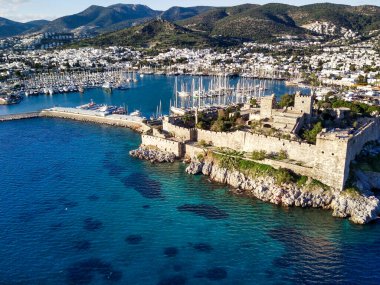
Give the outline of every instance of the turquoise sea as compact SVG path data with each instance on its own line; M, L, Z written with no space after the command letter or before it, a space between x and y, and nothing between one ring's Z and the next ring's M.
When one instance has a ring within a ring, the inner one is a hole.
M56 119L33 119L0 123L0 284L309 284L380 284L380 224L374 223L363 226L353 225L349 221L331 217L331 212L315 209L283 208L251 199L231 195L226 186L212 183L206 177L185 175L183 163L155 165L129 157L128 151L137 147L141 141L139 135L127 129ZM127 104L133 108L141 108L146 115L155 110L160 99L168 103L169 97L166 93L172 90L173 78L163 77L144 78L134 89L109 95L99 90L92 90L82 95L77 94L31 97L18 106L0 108L0 113L31 111L52 105L75 106L92 98L99 103ZM278 95L286 89L284 85L276 83Z

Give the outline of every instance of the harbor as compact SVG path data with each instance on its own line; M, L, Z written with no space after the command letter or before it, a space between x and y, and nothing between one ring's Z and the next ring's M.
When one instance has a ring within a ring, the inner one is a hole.
M15 105L0 106L0 115L4 115L18 113L26 113L38 111L55 107L75 107L87 104L92 100L97 103L112 106L124 107L130 112L141 111L142 115L148 118L157 116L157 107L162 106L162 112L158 113L169 114L170 105L175 106L175 82L177 78L179 92L182 83L190 90L193 80L198 83L201 77L181 76L178 77L172 76L144 75L141 79L137 74L138 82L132 84L133 87L127 90L113 89L112 94L100 87L87 89L84 93L77 92L67 93L59 93L52 96L41 95L24 97L23 101L19 104ZM294 93L299 90L306 93L309 90L296 87L287 87L283 81L261 80L251 80L251 85L256 86L260 84L266 88L265 94L269 95L273 93L280 96L286 93ZM206 105L212 100L215 104L219 102L219 97L201 99L202 106ZM213 77L202 77L203 85L207 89ZM229 85L235 86L239 83L239 78L229 78ZM181 107L179 97L178 98L178 107ZM188 98L183 100L185 105ZM258 96L259 92L257 89L256 93ZM250 94L254 95L254 91ZM262 95L265 92L261 91Z
M19 79L12 79L2 83L0 91L7 94L6 100L0 100L0 104L15 104L20 103L23 97L45 95L51 96L55 94L72 93L83 93L87 90L93 88L102 88L111 94L113 90L129 90L134 84L138 82L137 73L133 70L120 68L103 71L89 71L91 70L72 72L54 72L38 74Z

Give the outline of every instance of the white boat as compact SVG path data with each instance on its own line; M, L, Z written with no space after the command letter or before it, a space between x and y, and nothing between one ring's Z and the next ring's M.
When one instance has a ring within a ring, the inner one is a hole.
M179 93L178 91L178 96L182 98L189 97L190 95L188 92L184 91L180 91Z
M112 91L112 86L110 82L105 82L102 86L102 88L108 91Z
M175 114L176 115L180 115L182 116L186 114L187 113L185 109L179 108L177 108L173 106L170 109L171 113Z
M141 112L138 110L133 111L135 112L130 113L130 116L139 117L141 117Z
M101 107L98 109L100 112L106 112L108 110L108 106L106 105Z

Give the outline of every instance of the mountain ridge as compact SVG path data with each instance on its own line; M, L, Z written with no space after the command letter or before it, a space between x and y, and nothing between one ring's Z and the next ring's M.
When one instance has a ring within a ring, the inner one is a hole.
M106 7L92 5L80 13L62 17L52 21L34 21L26 23L22 23L0 18L0 38L26 34L32 32L63 32L84 33L91 36L118 31L128 28L133 30L135 26L140 26L158 18L171 22L186 29L188 35L192 37L205 36L209 39L221 38L225 39L258 40L271 40L279 37L290 36L305 38L316 36L332 37L342 35L349 37L360 35L365 35L374 30L380 30L380 7L373 5L352 6L328 3L321 3L297 6L275 3L264 4L266 5L246 4L228 7L216 7L206 6L184 7L174 6L165 11L154 10L147 6L138 4L116 4Z

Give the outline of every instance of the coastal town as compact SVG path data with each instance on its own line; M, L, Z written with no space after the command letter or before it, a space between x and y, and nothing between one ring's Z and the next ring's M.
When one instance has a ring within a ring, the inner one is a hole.
M224 51L208 49L200 50L171 48L170 50L151 55L145 51L122 47L65 49L42 49L21 51L11 48L3 50L0 54L0 78L3 82L0 92L20 95L25 79L41 78L46 74L56 73L57 75L69 73L94 72L101 72L121 69L127 72L139 72L143 74L174 75L191 75L200 76L217 75L240 76L248 78L262 78L286 80L289 85L313 87L316 95L320 98L328 93L337 91L349 101L354 95L357 100L377 104L376 98L379 94L380 70L380 56L373 41L363 42L353 45L319 44L312 41L302 43L286 40L275 45L269 44L245 43L243 47L228 49ZM296 51L300 51L305 49L310 49L310 54L298 55Z
M380 6L372 0L333 0L329 3L289 0L276 2L235 0L217 1L140 1L97 0L75 1L24 0L0 0L0 221L0 284L57 284L80 285L113 284L163 285L216 284L379 284L380 186Z
M210 158L216 167L215 157L222 155L235 157L237 161L249 162L254 169L258 165L266 165L277 175L284 176L279 186L294 185L293 191L268 187L277 193L265 198L260 193L252 194L257 198L278 204L321 207L334 209L334 215L351 218L356 223L366 223L376 218L380 208L380 203L374 198L372 190L379 188L376 181L355 166L355 159L369 144L378 140L380 105L380 55L372 41L351 45L323 44L316 39L301 42L293 39L286 39L276 44L246 43L241 47L222 50L212 49L183 49L173 48L151 54L144 50L123 47L93 48L52 48L61 45L53 42L48 48L42 46L23 49L4 46L0 59L1 93L0 104L22 104L23 96L43 96L71 92L85 92L90 88L117 89L126 90L143 75L174 76L195 76L191 86L176 82L176 87L168 116L163 117L161 106L154 116L147 120L138 110L129 115L125 108L109 106L99 107L86 106L74 109L58 107L43 111L38 116L76 119L129 127L142 132L142 147L132 155L154 161L173 161L175 157L191 161L190 173L203 173L216 176L210 168ZM282 100L268 93L265 85L251 85L250 79L264 79L285 81L286 85L309 89L311 94L281 94ZM228 177L213 179L243 190L251 189L246 182L231 182ZM229 81L232 76L241 78L236 86L231 86ZM207 89L201 77L213 77ZM347 188L360 196L343 196ZM73 41L71 37L56 36L56 39ZM317 194L311 194L304 189L317 189ZM254 175L264 177L270 175L265 172ZM54 35L43 35L43 39L50 39ZM348 203L355 205L341 209ZM302 54L296 52L310 49Z

